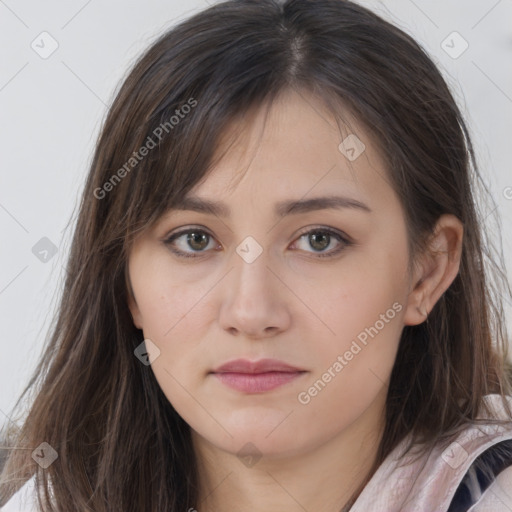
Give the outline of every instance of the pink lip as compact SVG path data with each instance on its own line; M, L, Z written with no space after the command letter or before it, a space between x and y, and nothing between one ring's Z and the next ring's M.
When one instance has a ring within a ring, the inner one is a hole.
M227 362L216 369L212 373L222 373L226 372L235 373L256 374L272 372L299 372L304 370L287 364L279 360L273 359L262 359L252 362L246 359L238 359Z
M291 381L307 372L278 360L268 359L264 359L254 362L243 359L239 359L223 364L212 372L221 382L230 387L237 390L250 393L254 393L267 391L274 389Z

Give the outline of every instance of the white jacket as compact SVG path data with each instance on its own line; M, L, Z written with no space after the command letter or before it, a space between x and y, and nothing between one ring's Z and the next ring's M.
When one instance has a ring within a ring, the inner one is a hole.
M499 469L488 486L483 489L473 464L478 457L504 441L512 441L512 423L502 426L497 426L489 424L467 427L446 450L436 447L430 453L414 462L409 461L414 455L400 456L408 438L402 441L389 455L372 477L350 510L352 512L512 512L512 454L505 463L505 469ZM37 512L34 485L34 476L1 508L1 512ZM498 395L488 395L484 398L496 412L497 417L505 417ZM458 489L466 491L466 503L450 509L450 505ZM508 397L508 401L512 406L512 397Z

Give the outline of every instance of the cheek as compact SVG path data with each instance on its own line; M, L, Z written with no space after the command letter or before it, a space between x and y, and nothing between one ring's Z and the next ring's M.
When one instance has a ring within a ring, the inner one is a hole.
M162 274L146 273L143 288L138 301L144 324L144 337L156 344L160 351L159 355L147 370L153 372L162 391L173 406L186 422L193 422L198 412L193 408L194 398L208 368L209 358L202 341L207 339L209 319L212 313L205 296L211 287L201 282L188 284L176 284L176 280L168 276L164 279L155 277Z
M348 257L324 281L317 283L317 292L308 296L308 304L321 320L315 319L319 335L315 347L315 357L318 363L316 372L312 381L320 379L317 387L322 389L323 398L318 401L327 404L341 399L356 410L366 401L370 400L389 377L394 363L402 329L406 292L404 276L407 264L406 241L400 237L385 246L382 241L376 241L373 247ZM329 414L338 414L334 408ZM322 386L327 382L325 389L324 393ZM380 251L374 252L378 246Z
M347 279L337 287L333 285L325 305L334 304L319 310L325 323L333 330L333 334L324 329L325 333L319 337L311 356L315 362L315 370L301 390L301 395L297 397L298 407L306 425L311 418L322 418L322 424L317 426L325 435L332 434L356 421L377 398L384 399L386 391L386 383L391 373L395 360L402 327L401 317L404 310L403 305L396 299L393 287L384 281L373 280L373 286L363 286L353 274L351 279Z
M205 299L212 285L207 275L201 276L187 268L180 272L180 267L172 262L168 254L163 251L158 253L147 251L141 253L131 264L131 281L144 329L144 335L149 338L163 348L176 343L186 332L190 333L196 331L201 327L198 323L198 319L205 318L204 311L208 303Z
M402 276L406 260L400 261L400 257L391 251L387 254L380 253L378 262L371 255L360 253L346 260L323 277L317 275L315 280L298 282L296 287L297 295L304 298L310 312L298 322L310 324L309 331L313 326L324 342L315 344L315 348L326 351L334 349L341 350L349 346L351 341L361 334L360 339L364 340L364 332L376 324L380 336L388 332L392 340L400 331L400 310L405 309L404 300L406 293ZM306 324L303 328L308 329Z

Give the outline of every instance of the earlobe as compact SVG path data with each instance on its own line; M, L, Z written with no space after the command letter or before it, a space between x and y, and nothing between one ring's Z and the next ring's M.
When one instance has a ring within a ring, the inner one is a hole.
M449 287L457 275L459 270L462 251L463 227L459 219L453 215L445 214L439 218L434 234L429 243L427 251L421 256L421 260L413 277L413 288L409 295L404 320L404 325L418 325L427 319L430 312L439 299Z
M419 287L422 285L418 285L409 295L406 311L404 318L404 325L419 325L428 319L428 315L431 309L431 308L424 298L424 294L421 294Z

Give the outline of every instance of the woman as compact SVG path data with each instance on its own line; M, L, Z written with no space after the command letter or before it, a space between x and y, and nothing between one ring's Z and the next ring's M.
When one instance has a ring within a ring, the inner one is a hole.
M472 191L480 182L467 129L447 85L428 56L408 35L355 3L337 0L244 1L218 3L174 27L147 50L123 83L104 124L84 190L58 320L38 373L38 392L2 476L1 496L4 503L27 478L25 490L32 502L40 485L40 510L76 510L198 511L229 510L401 511L508 510L501 492L512 484L511 380L507 372L507 341L500 299L486 274L500 266L484 266L484 241Z

